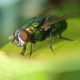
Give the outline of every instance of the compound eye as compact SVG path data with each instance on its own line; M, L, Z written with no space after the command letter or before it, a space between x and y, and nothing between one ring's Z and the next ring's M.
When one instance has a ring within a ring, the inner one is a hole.
M29 32L25 30L21 30L20 33L20 35L19 36L22 41L27 42L29 38Z

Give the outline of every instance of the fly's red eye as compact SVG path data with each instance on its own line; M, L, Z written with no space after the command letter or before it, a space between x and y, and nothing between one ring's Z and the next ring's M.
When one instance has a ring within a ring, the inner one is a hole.
M21 30L20 33L20 37L23 41L27 42L29 38L29 33L25 30Z

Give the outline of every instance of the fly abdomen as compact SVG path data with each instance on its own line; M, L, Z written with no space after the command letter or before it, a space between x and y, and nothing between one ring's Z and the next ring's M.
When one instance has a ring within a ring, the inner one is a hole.
M66 30L67 26L67 22L64 20L59 22L55 24L53 24L51 25L54 31L53 34L55 35L60 34Z

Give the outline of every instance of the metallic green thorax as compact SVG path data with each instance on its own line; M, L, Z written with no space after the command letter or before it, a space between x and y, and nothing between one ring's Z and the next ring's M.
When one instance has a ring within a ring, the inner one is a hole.
M43 31L40 31L41 26L43 25L46 19L46 17L36 17L34 18L29 20L20 28L24 29L33 28L33 30L30 34L31 40L39 41L45 39L48 35L49 37L49 33L53 30L55 29L55 32L54 30L53 35L56 35L63 32L67 27L67 24L65 20L59 22L55 24L50 24L52 25L45 27L47 28L48 27L47 31L45 28Z
M36 28L40 27L41 23L42 25L45 20L45 17L36 17L34 18L33 18L29 20L22 26L20 27L23 28L30 28L31 26L35 28Z

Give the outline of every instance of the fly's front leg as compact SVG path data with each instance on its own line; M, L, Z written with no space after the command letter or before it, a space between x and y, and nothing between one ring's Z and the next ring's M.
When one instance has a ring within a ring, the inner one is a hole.
M32 54L32 41L30 44L30 57Z
M24 45L22 50L20 54L23 55L24 55L24 54L26 50L26 45Z

